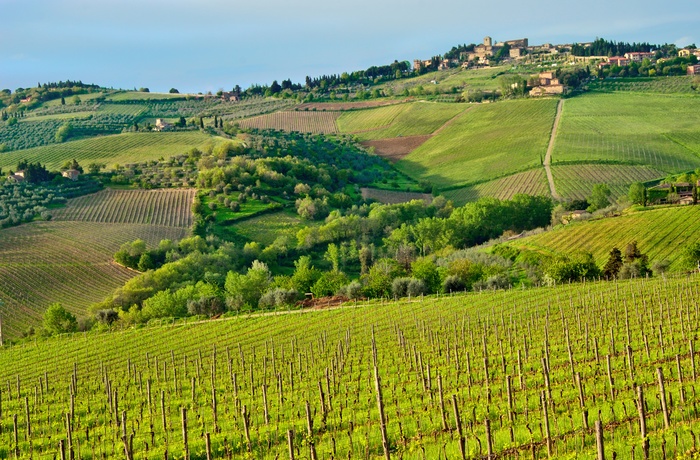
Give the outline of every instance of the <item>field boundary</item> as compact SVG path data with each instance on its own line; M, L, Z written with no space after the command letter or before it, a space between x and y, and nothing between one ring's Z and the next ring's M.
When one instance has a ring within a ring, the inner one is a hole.
M549 143L543 163L547 177L552 198L560 200L561 196L557 192L555 187L553 175L551 169L551 157L554 146L559 124L562 114L564 100L560 99L557 105L557 109L553 125Z

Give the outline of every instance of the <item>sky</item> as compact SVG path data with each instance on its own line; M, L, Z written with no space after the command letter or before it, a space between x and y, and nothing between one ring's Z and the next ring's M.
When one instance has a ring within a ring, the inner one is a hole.
M531 1L417 0L355 0L348 2L317 0L0 0L0 88L34 87L38 82L74 80L122 89L147 87L154 92L177 88L181 93L229 90L237 84L243 87L291 78L295 82L303 82L306 75L337 74L401 60L426 59L445 52L459 44L480 43L486 34L499 41L528 37L530 44L587 42L599 37L617 41L700 45L700 10L694 0L669 0L662 2L647 0Z

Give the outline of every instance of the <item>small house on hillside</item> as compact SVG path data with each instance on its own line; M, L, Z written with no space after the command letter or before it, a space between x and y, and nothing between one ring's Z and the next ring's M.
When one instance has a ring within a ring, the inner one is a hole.
M27 103L31 102L32 98L33 97L29 96L28 97L21 99L20 98L20 103Z
M560 94L564 93L565 88L563 84L560 83L554 72L548 71L550 72L543 72L539 74L539 85L530 91L530 96L543 96Z
M629 53L625 53L624 57L633 62L641 63L644 59L650 59L650 60L654 58L654 53L648 52L627 52Z
M689 49L680 49L678 53L678 57L690 57L690 56L692 53L693 52Z
M13 175L8 175L7 178L8 182L15 183L20 183L24 182L25 178L24 179L23 175L15 174L11 174Z
M700 75L700 64L695 64L697 65L689 65L687 68L687 75Z
M63 171L62 174L63 177L71 180L74 181L78 180L79 175L80 177L80 173L78 170L74 169L68 169L70 170Z
M162 119L158 118L156 121L155 126L155 131L167 131L173 129L173 124L169 123Z
M619 67L624 67L630 64L630 59L627 58L623 56L614 56L616 57L612 57L608 58L608 62L612 65L621 66Z

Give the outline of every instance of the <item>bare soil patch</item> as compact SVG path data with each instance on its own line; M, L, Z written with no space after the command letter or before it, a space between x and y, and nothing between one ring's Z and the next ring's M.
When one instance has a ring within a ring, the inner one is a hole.
M380 100L357 102L346 102L326 103L322 102L314 103L308 103L302 104L296 107L296 110L301 111L305 110L328 111L342 111L364 109L385 106L406 102L408 102L412 99L407 99L405 100Z
M373 147L376 154L392 162L399 161L425 142L432 136L430 135L424 135L420 136L414 136L367 141L362 143L365 147Z

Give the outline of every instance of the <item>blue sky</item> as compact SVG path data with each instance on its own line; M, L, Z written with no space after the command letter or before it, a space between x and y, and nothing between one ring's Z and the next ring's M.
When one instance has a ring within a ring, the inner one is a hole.
M585 42L600 37L616 40L700 45L700 10L695 2L676 0L658 1L543 1L403 0L356 0L349 2L310 0L259 0L255 2L233 0L0 0L0 88L29 87L41 82L71 79L118 88L148 87L153 91L165 91L174 86L182 92L205 92L289 78L301 83L305 76L338 73L401 60L424 58L447 51L455 44L478 42L487 34L499 40L528 37L531 44Z

